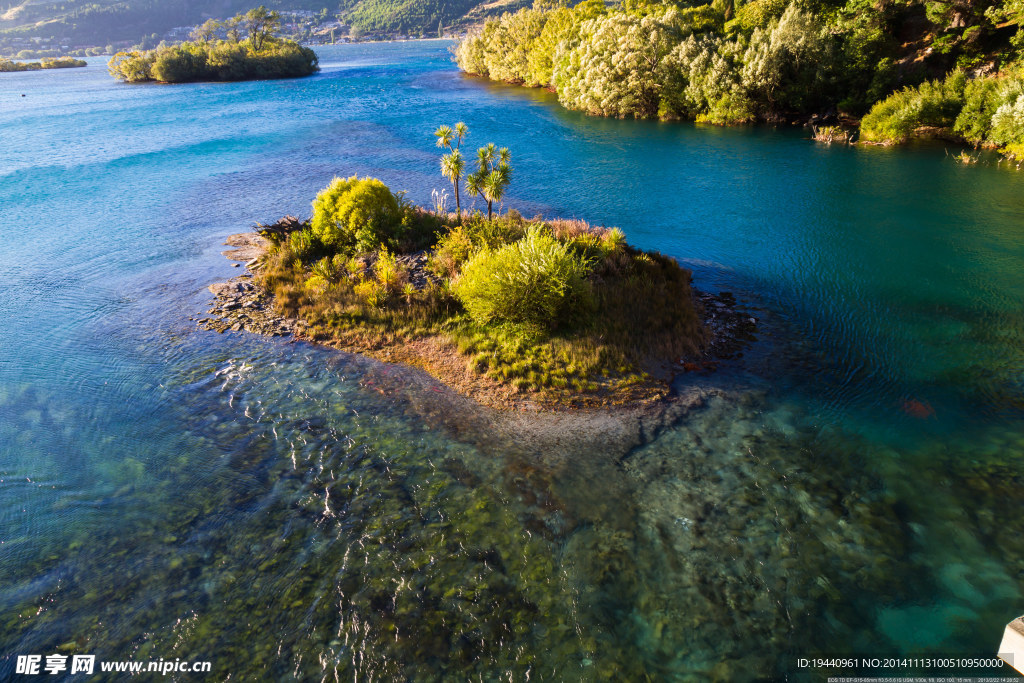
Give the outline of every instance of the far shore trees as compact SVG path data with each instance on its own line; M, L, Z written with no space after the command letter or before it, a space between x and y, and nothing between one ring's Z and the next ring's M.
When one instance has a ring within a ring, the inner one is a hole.
M856 0L824 4L791 0L767 0L664 3L651 0L559 2L539 1L532 6L491 18L459 40L452 51L461 70L500 81L550 88L564 107L600 116L645 119L682 119L725 125L762 122L805 121L848 128L861 116L859 141L894 145L917 136L931 136L996 150L1019 161L1024 158L1024 3L1019 0L988 0L979 4L898 0L880 3Z
M280 15L262 6L222 22L209 20L192 32L193 41L171 46L162 46L150 51L117 52L107 65L111 75L126 82L158 81L172 83L202 81L232 81L299 77L311 74L318 70L318 59L315 52L294 42L280 38ZM227 35L223 40L217 36Z
M29 71L68 68L83 67L87 66L87 62L69 57L60 57L56 58L44 58L38 62L17 62L0 57L0 73L5 72L10 72Z

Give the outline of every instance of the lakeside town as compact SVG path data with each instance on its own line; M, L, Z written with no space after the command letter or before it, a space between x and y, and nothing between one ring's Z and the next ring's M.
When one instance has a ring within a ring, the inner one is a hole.
M407 40L427 38L455 38L465 33L465 23L460 22L457 26L447 27L441 22L431 30L419 29L391 30L368 30L359 25L345 20L343 14L330 12L325 8L319 11L307 10L280 10L281 36L307 46L313 46L387 40ZM35 59L62 56L82 57L87 56L112 55L120 51L153 49L161 45L172 45L189 40L203 23L173 27L162 33L151 33L134 40L112 41L101 46L86 40L72 40L58 36L14 36L0 33L0 55L20 59ZM213 15L203 13L204 20L216 20Z

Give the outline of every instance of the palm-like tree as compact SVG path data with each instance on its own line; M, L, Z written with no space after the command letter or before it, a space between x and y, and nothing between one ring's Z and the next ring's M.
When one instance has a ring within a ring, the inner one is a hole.
M443 147L451 149L451 144L454 134L452 127L447 125L440 125L433 135L437 138L436 145L439 147Z
M435 133L437 147L448 149L450 153L442 156L441 161L441 170L444 177L452 182L457 206L457 215L461 217L460 186L465 167L465 162L459 149L463 139L468 133L468 127L462 122L457 122L454 127L446 125L439 126Z
M507 148L498 149L492 142L486 146L478 149L478 168L476 172L467 176L466 183L468 191L472 194L480 196L487 202L488 212L488 220L492 219L492 208L495 201L502 202L505 191L511 180L510 152Z
M450 153L442 156L440 164L442 175L453 183L454 191L457 207L457 215L461 216L460 192L459 190L465 167L465 161L459 149L455 149Z

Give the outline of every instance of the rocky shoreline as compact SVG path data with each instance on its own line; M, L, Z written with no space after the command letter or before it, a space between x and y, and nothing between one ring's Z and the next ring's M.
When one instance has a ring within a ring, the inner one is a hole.
M214 296L213 306L206 312L210 317L198 319L197 324L202 329L222 333L228 331L243 331L268 336L299 336L302 326L298 319L281 317L275 312L273 298L258 288L253 282L255 272L259 269L258 259L265 251L269 243L266 239L255 233L246 233L229 236L224 245L234 247L221 253L228 259L236 262L234 266L239 267L244 263L246 272L225 282L212 284L207 288Z
M305 335L306 327L301 319L283 317L276 312L272 296L263 291L255 284L254 279L260 268L260 258L270 243L256 232L229 236L224 244L233 248L222 252L237 267L244 265L244 272L228 281L211 284L208 288L215 298L213 304L207 312L208 316L197 320L200 329L218 332L246 332L274 337L290 337L294 340L312 341ZM707 374L715 371L720 362L741 357L744 348L756 340L757 320L730 292L711 293L694 290L703 323L709 334L702 352L698 355L679 359L670 366L671 374L694 373ZM425 268L427 259L425 252L399 257L410 272L412 283L418 288L425 287L433 277ZM497 403L515 407L532 407L532 401L510 401L503 399ZM384 354L383 361L406 362L405 358ZM452 386L461 393L466 393L467 386ZM469 391L477 398L478 391Z

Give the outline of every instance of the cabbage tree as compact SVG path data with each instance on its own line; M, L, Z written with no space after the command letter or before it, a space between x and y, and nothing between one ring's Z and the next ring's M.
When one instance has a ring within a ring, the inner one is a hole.
M443 125L434 132L437 146L448 149L449 153L442 156L441 161L441 170L444 177L452 182L457 206L457 215L461 217L460 186L465 168L465 161L459 148L463 139L468 133L468 127L462 122L457 122L454 127Z

